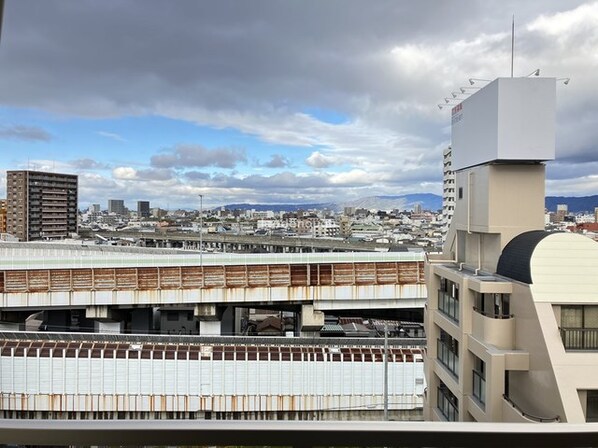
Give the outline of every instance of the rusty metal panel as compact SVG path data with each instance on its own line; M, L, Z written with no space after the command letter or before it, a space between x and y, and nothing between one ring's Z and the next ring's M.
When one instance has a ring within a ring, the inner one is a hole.
M137 289L137 273L135 268L122 268L120 269L115 269L115 274L116 288L124 290Z
M159 269L159 289L178 289L181 285L181 269L177 267L163 267Z
M72 287L74 291L81 290L89 290L94 288L93 280L94 272L90 269L71 269L72 281Z
M291 286L308 286L309 282L308 271L309 273L308 265L291 265L290 269L291 269L290 273L291 277Z
M27 292L27 271L5 271L5 292L10 293L23 292Z
M5 282L5 272L0 272L0 293L5 292L4 286Z
M158 268L138 268L137 273L138 283L137 287L141 290L150 290L159 288L158 279Z
M268 265L253 265L247 266L248 282L248 287L265 287L269 286L269 277L268 273L269 269Z
M69 291L71 288L71 271L63 269L61 270L49 270L50 283L49 287L50 291Z
M225 275L226 287L230 288L233 287L244 287L248 284L247 274L245 266L225 266Z
M355 266L350 263L336 263L332 265L333 269L333 275L334 285L340 285L338 286L349 285L353 285L355 281Z
M186 289L197 289L202 287L203 279L203 273L201 267L183 267L181 271L182 281L182 287Z
M419 271L420 267L418 262L402 262L399 266L399 284L410 284L417 283L419 276Z
M376 284L380 285L387 284L396 284L398 279L397 268L397 263L384 263L380 262L376 264Z
M225 279L225 273L224 266L204 266L204 284L206 288L222 288L226 286Z
M112 290L116 288L116 277L114 269L94 269L93 273L94 279L94 288L98 290Z
M48 291L49 287L49 272L45 270L31 270L27 272L28 290L30 292L44 292Z
M269 280L270 286L290 286L290 265L269 265Z
M325 286L332 285L332 264L317 264L318 272L318 277L316 285Z
M376 263L355 263L355 285L369 285L376 284Z

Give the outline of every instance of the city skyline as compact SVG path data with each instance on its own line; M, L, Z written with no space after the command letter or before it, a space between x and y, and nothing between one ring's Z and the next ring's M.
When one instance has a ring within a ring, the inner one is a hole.
M224 2L217 4L178 3L176 8L158 2L142 10L137 2L83 3L76 7L60 2L7 2L1 51L0 130L0 197L5 197L6 169L33 169L79 174L81 206L118 197L130 204L141 198L160 208L197 207L197 195L203 193L206 207L232 203L292 203L339 202L369 196L442 191L442 152L449 143L448 110L435 107L471 77L490 79L510 74L510 15L516 15L515 75L525 75L540 67L542 76L571 77L570 85L557 87L557 161L547 164L547 195L591 195L598 192L595 118L598 95L593 85L598 25L598 2L487 3L467 2L457 11L453 5L382 3L364 9L361 2L292 5L260 2L249 5Z

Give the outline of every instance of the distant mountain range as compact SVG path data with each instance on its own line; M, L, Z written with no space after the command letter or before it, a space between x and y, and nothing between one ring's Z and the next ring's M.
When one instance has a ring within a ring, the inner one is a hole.
M249 204L245 203L224 205L229 211L234 209L264 211L271 210L276 212L285 211L291 212L301 210L316 210L329 209L340 213L346 207L382 210L390 210L394 209L405 210L412 210L416 204L421 204L423 210L430 210L434 211L442 209L442 197L436 194L422 193L391 196L372 196L341 203L316 203L294 204ZM549 196L545 198L545 207L550 211L556 211L557 204L566 204L569 211L574 213L587 211L592 213L595 207L598 207L598 195L580 197L565 197Z
M411 210L417 204L421 204L423 210L437 210L442 208L442 197L438 195L425 193L423 194L412 194L393 196L376 196L366 197L351 201L340 203L316 203L294 204L231 204L223 206L227 209L232 210L236 209L243 210L249 210L264 211L271 210L276 212L283 211L293 212L299 210L314 210L330 209L338 212L343 211L345 207L351 207L368 209L387 210L397 209L404 210Z

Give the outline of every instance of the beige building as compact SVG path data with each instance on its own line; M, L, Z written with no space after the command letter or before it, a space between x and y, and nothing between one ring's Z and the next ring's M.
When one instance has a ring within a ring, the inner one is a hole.
M550 159L553 148L547 148L546 157L537 152L527 160L502 160L499 156L484 163L468 166L466 161L456 171L456 199L455 211L442 255L430 259L427 265L428 302L425 311L425 322L428 344L425 360L427 387L423 414L427 420L507 422L572 422L598 421L598 258L598 243L578 234L544 232L545 160ZM550 126L539 126L537 132L551 132ZM526 85L519 95L526 101ZM528 80L530 89L534 89L533 80ZM469 104L465 102L462 110L468 110ZM453 152L463 148L453 145ZM522 111L527 116L531 111Z
M443 151L443 187L442 232L443 242L446 241L446 238L451 221L454 213L455 197L455 175L452 169L452 150L450 146Z

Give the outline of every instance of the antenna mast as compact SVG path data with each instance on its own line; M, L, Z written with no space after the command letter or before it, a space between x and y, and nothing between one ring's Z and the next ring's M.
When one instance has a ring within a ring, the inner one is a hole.
M512 30L511 49L511 78L513 78L514 64L514 16L513 14L512 21Z

